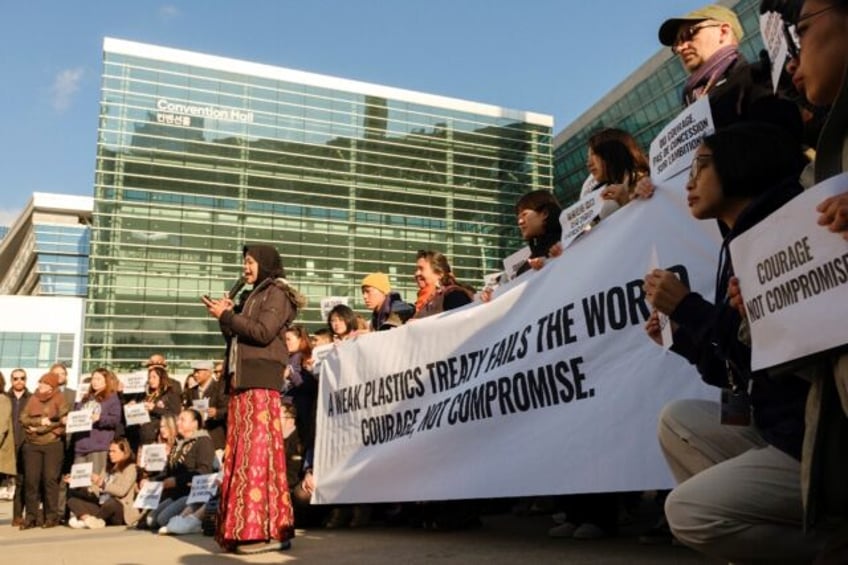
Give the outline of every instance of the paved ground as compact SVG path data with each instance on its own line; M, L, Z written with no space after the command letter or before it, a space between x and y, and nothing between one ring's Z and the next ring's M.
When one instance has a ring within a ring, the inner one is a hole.
M293 549L283 553L242 556L220 554L212 538L199 535L170 537L116 527L99 530L72 530L66 527L20 531L11 527L11 503L0 501L0 559L4 565L125 565L146 564L217 565L239 563L318 563L328 565L367 564L482 564L489 565L522 563L528 565L547 563L630 565L635 564L717 564L683 547L667 546L641 546L631 534L611 540L587 541L549 539L545 533L551 522L546 516L518 517L506 514L483 517L483 528L461 532L437 532L404 528L375 527L357 530L298 530Z

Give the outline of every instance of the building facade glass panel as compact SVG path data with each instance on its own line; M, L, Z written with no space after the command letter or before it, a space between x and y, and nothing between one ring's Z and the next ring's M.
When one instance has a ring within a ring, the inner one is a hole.
M393 286L411 300L416 290L411 276L417 249L430 248L446 252L461 279L476 285L484 273L499 270L500 261L522 244L515 227L513 204L524 191L552 187L551 119L467 103L313 75L298 83L284 68L253 74L247 64L107 39L104 58L90 269L92 280L87 303L84 364L131 368L158 350L176 363L222 356L220 333L199 302L200 294L221 295L240 274L241 244L251 241L272 242L282 253L290 280L311 300L300 319L314 328L321 324L318 303L325 296L347 296L360 305L359 281L377 269L391 274Z

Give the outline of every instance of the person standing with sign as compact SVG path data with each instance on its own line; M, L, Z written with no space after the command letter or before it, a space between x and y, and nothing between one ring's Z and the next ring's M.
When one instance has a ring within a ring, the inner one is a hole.
M295 319L298 309L305 305L305 300L286 280L281 258L276 249L268 245L249 244L243 247L243 273L246 283L253 287L237 307L227 296L221 299L202 298L207 311L217 319L227 343L224 381L230 396L229 412L216 537L217 542L226 551L249 554L288 549L294 534L294 519L291 498L286 478L286 463L282 430L280 392L283 388L283 377L288 358L283 332Z
M706 554L735 562L810 561L822 544L821 537L805 535L802 529L800 463L808 382L793 375L773 380L765 371L750 372L750 349L737 338L741 317L727 301L727 291L732 272L728 249L729 242L801 192L797 178L805 163L799 142L774 125L741 122L705 137L694 158L686 189L691 214L698 219L717 219L724 238L717 277L715 303L711 304L685 286L673 273L656 268L645 277L644 291L654 311L645 326L649 336L661 344L657 311L669 316L674 329L672 350L696 365L704 382L722 388L722 404L701 400L677 400L664 407L659 420L659 443L678 485L665 501L666 516L674 536L687 545Z
M92 461L94 474L102 475L106 469L107 455L110 443L114 439L116 426L120 423L121 415L121 404L112 386L115 379L110 377L111 370L99 368L92 372L88 391L80 403L75 406L75 410L85 410L91 413L92 429L87 432L80 432L74 435L74 464Z
M23 447L26 518L19 528L23 530L36 527L39 514L39 505L43 505L44 521L41 527L50 528L59 525L58 505L59 501L59 478L62 471L64 448L64 419L69 411L69 407L59 389L59 377L53 373L46 373L40 378L36 392L32 394L20 416L20 422L24 426L25 440Z

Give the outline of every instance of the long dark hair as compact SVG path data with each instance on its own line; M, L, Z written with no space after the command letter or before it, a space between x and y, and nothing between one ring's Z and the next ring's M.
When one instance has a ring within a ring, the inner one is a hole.
M123 437L112 440L111 445L116 445L126 457L122 460L114 464L110 464L110 472L121 472L128 466L134 462L134 456L133 451L127 439Z
M593 134L588 140L589 148L604 162L604 174L605 178L596 180L605 183L635 185L635 181L649 172L649 163L644 153L636 141L628 132L615 128L607 128Z

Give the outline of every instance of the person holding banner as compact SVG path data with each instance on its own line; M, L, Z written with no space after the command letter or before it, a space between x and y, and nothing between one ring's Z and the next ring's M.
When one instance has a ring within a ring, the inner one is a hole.
M337 342L346 340L355 336L358 331L358 322L356 314L351 308L344 304L336 304L330 311L327 317L327 324L332 336L332 341Z
M437 314L463 306L472 302L474 290L457 282L446 257L441 252L430 250L419 250L417 255L415 275L416 280L423 280L427 289L427 299L413 317L418 319Z
M39 505L43 506L44 520L42 527L49 528L59 525L58 505L59 501L59 478L62 470L64 450L64 419L70 409L59 389L59 377L53 373L46 373L39 379L37 391L32 394L20 416L20 421L25 431L25 441L23 446L26 514L25 521L20 525L21 530L36 527L39 514Z
M305 300L286 280L281 257L274 246L251 244L243 248L243 273L245 282L253 287L237 307L228 299L203 299L209 313L217 319L227 343L224 378L230 397L223 475L220 493L216 539L223 550L246 554L288 549L294 534L294 521L292 503L286 477L286 462L281 422L280 392L283 387L283 375L288 359L283 330L292 323Z
M139 511L133 507L133 501L138 490L136 482L137 472L133 459L133 453L128 441L123 437L110 442L108 449L109 464L107 473L93 473L91 479L92 484L83 496L69 496L67 504L71 511L68 526L75 529L96 529L111 525L134 525L139 517Z
M606 201L599 217L603 219L628 203L631 199L633 191L638 181L650 174L648 160L634 138L627 132L614 128L606 128L592 135L588 141L587 167L591 176L595 182L585 185L581 193L581 198L596 190L601 190L601 197Z
M560 222L561 206L553 194L546 190L536 190L524 194L516 203L517 224L523 240L527 243L530 249L530 258L516 270L516 277L532 268L540 269L546 258L556 256L552 250L562 240L562 226Z
M110 377L111 371L104 368L99 368L92 372L88 391L80 402L76 404L75 410L85 410L91 412L92 427L91 431L74 434L74 464L92 461L94 474L102 475L106 469L107 455L111 441L115 438L115 428L120 423L121 415L121 405L115 392L112 388L112 383L116 380Z
M722 404L699 400L679 400L665 406L660 416L659 443L678 484L665 503L666 516L674 536L696 550L731 562L810 560L821 545L821 537L806 536L802 530L800 463L807 381L794 376L773 379L764 371L750 372L750 349L737 338L741 317L727 302L727 291L732 272L727 250L729 242L801 192L797 177L806 163L798 141L777 126L749 122L736 124L705 137L694 158L686 191L691 213L697 219L716 218L725 237L719 264L714 305L688 289L672 272L657 269L647 274L644 287L648 301L655 309L645 326L649 336L661 344L658 312L669 316L674 330L672 350L696 365L704 382L722 388Z
M415 311L414 307L404 302L399 293L392 291L388 276L381 272L375 272L363 278L361 288L365 305L373 313L369 325L369 331L382 331L401 326L414 315Z

